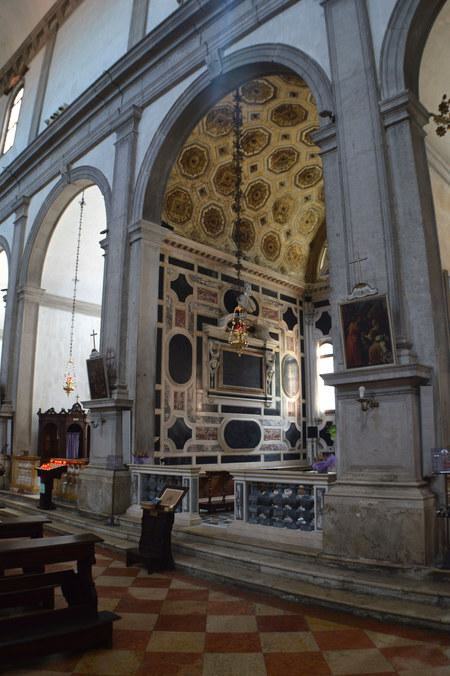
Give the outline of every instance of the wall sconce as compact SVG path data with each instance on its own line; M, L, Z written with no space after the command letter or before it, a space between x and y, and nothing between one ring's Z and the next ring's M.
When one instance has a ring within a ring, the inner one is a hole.
M100 425L102 426L106 423L106 419L102 418L101 417L100 421L95 421L91 422L91 426L95 429L97 429Z
M360 386L358 390L359 398L356 400L360 403L362 411L367 412L371 408L378 408L380 403L373 398L369 398L365 397L365 392L366 388L364 386Z

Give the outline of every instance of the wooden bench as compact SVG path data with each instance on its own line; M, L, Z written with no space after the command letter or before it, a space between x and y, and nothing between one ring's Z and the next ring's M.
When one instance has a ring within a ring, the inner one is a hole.
M43 531L44 525L52 522L47 517L30 515L16 515L0 510L0 539L9 538L18 538L22 537L39 538L43 537Z
M112 612L97 612L97 596L92 574L92 566L95 562L95 545L103 540L92 534L82 534L33 539L0 540L0 570L13 572L0 578L0 608L9 610L0 615L0 654L4 662L10 663L20 659L35 657L68 650L78 650L100 645L112 646L112 622L119 617ZM54 588L60 586L68 606L54 609ZM61 570L45 570L46 565L76 562L76 571L70 565ZM17 575L13 569L36 570Z

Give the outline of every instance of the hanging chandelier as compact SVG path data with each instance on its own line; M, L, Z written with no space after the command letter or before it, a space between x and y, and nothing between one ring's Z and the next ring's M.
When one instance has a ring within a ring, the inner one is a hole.
M78 278L80 247L84 208L85 204L84 193L84 189L79 203L80 209L78 231L75 261L74 272L71 318L69 348L69 355L64 376L64 380L63 389L69 397L74 392L76 387L75 367L73 359L73 344L75 320L76 302Z
M237 88L234 95L233 126L234 137L233 152L233 162L235 175L235 179L232 208L235 214L233 229L233 237L237 247L236 254L236 266L237 276L239 291L243 286L241 275L242 267L241 230L242 222L241 218L242 204L242 169L243 153L241 140L242 134L242 118L241 99L239 88ZM240 357L248 344L248 333L247 310L239 301L234 309L230 327L229 340L229 344L236 348Z
M444 94L440 103L438 107L439 113L437 114L431 113L431 116L435 124L437 125L435 131L437 135L441 137L445 135L450 129L450 99Z

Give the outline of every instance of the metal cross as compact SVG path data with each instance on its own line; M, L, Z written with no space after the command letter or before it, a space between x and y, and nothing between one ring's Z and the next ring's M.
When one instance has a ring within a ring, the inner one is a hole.
M96 351L95 338L98 334L97 334L94 329L91 335L90 333L90 337L94 338L93 339L93 351Z

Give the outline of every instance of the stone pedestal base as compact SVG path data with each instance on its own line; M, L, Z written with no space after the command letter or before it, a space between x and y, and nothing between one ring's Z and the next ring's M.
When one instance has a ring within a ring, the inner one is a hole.
M333 485L325 498L325 511L323 541L323 553L345 558L383 561L396 564L415 565L428 565L432 563L436 547L435 519L436 499L425 483L394 483L386 484L378 483L343 481Z
M103 467L97 467L94 465L90 465L80 473L78 496L78 506L80 510L89 512L94 515L109 516L113 514L123 514L130 505L130 472L126 469L107 469Z

